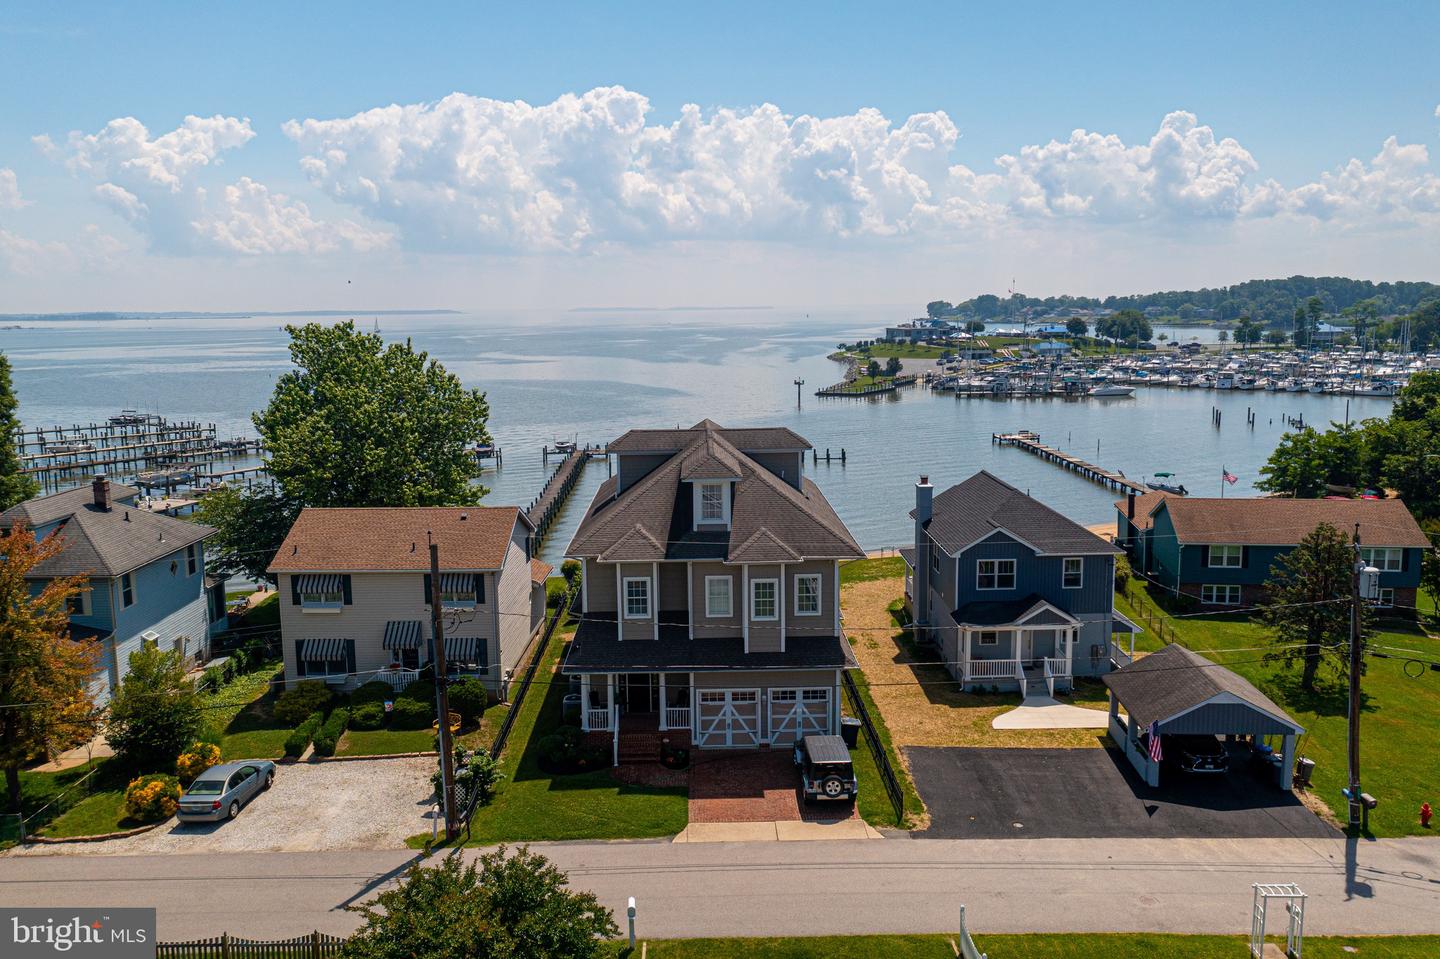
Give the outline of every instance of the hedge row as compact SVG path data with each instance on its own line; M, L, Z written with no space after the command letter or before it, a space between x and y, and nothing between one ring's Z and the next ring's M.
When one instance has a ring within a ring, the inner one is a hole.
M302 723L293 730L285 741L284 746L285 756L297 758L304 753L305 749L320 730L325 721L324 714L318 711L313 713Z
M342 707L334 710L326 720L314 740L314 751L315 755L324 757L333 756L339 739L343 734L349 721L350 713L347 708Z

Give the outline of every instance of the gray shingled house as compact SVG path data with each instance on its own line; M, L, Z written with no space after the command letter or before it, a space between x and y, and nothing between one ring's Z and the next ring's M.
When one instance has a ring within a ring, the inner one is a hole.
M658 734L702 748L739 748L790 743L805 733L839 731L840 671L855 664L841 626L838 597L840 563L865 555L815 484L802 474L809 442L786 428L726 429L706 419L689 429L631 430L610 444L616 472L597 492L567 551L583 564L582 620L562 666L564 674L580 677L583 729L600 734L627 733L643 741Z

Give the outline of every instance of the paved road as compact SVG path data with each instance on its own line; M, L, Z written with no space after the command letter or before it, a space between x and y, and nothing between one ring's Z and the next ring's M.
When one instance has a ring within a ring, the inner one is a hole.
M1311 896L1305 929L1312 934L1440 933L1440 841L1415 839L1355 844L1339 839L1156 840L1152 839L1034 839L708 844L633 842L534 845L569 873L575 886L591 889L620 914L627 895L639 899L639 931L645 937L947 931L955 928L957 904L966 903L973 928L983 932L1148 930L1196 933L1239 933L1248 929L1251 881L1295 881ZM357 924L342 906L364 899L397 875L412 857L403 851L314 852L116 857L0 857L0 901L9 906L47 905L158 906L160 937L173 941L223 932L260 938L292 936L314 929L343 935Z

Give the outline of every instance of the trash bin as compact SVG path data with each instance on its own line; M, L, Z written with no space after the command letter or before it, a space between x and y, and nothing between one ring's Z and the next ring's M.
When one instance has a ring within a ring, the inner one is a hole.
M1298 785L1308 788L1311 786L1313 771L1316 764L1314 760L1303 757L1296 761L1295 780Z
M853 749L857 747L861 724L860 720L852 717L842 717L840 724L840 732L846 746Z

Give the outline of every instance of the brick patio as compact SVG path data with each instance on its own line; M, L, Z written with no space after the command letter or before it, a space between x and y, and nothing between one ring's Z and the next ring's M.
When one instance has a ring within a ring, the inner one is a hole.
M854 818L857 814L853 803L831 803L808 806L803 803L799 789L799 777L787 746L784 750L734 753L692 752L693 767L690 772L689 820L694 823L801 821L831 821Z

